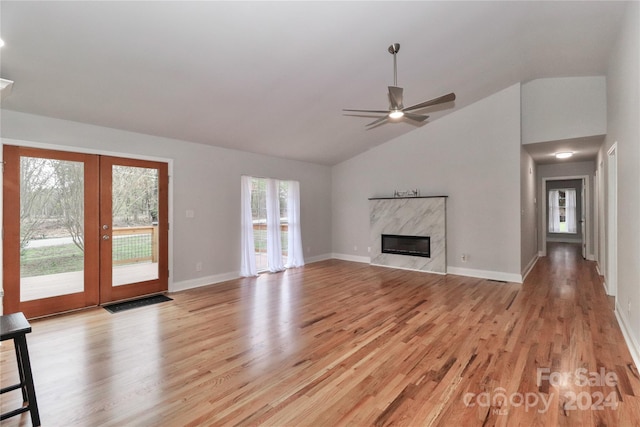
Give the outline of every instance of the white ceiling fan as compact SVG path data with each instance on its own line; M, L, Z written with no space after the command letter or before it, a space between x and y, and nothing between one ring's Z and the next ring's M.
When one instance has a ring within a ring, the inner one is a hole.
M388 87L389 110L371 110L349 109L342 109L346 112L371 113L376 114L383 114L385 115L366 125L366 127L380 125L390 120L395 121L407 119L417 122L423 122L430 116L412 113L411 111L422 109L431 106L454 101L456 98L455 93L451 93L408 107L404 107L403 102L403 88L397 86L397 65L396 56L400 48L400 43L393 43L387 50L393 55L394 61L394 85Z

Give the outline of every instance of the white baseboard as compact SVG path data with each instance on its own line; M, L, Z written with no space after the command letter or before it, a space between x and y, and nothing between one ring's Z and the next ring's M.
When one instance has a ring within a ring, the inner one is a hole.
M640 371L640 346L633 336L630 329L628 319L622 310L616 302L615 315L625 340L635 364L638 371Z
M582 239L580 238L560 237L547 237L546 241L548 242L567 243L582 243Z
M601 268L598 262L596 262L596 266L595 264L596 270L599 276L603 276L602 271L601 273Z
M176 292L223 282L240 278L239 272L229 272L216 275L207 276L194 279L177 282L170 284L169 288L169 292ZM307 264L327 260L332 258L332 254L323 254L317 256L306 258L304 263Z
M332 254L330 253L325 253L327 254L323 254L312 257L305 257L305 264L308 264L327 260L332 258Z
M446 273L433 273L434 274L451 274L463 276L518 283L522 283L523 280L522 275L482 270L469 269L449 266ZM169 287L169 292L175 292L218 283L240 278L239 272L229 272L216 275L209 276L178 282L171 283ZM317 262L333 258L346 261L356 262L370 264L370 258L368 257L337 253L331 253L308 258L305 261L306 264ZM531 264L531 269L535 264L536 258ZM432 272L421 271L427 273L432 273ZM393 269L398 267L389 267Z
M331 258L339 259L340 260L356 262L365 263L370 263L370 257L359 256L346 254L336 253L332 253Z
M529 263L525 268L523 273L522 276L522 282L524 282L524 281L533 268L537 262L539 258L538 256L534 256Z
M205 286L239 278L240 277L239 272L230 272L216 275L209 276L178 282L172 283L169 287L169 292L174 292Z
M595 255L593 254L587 254L587 255L586 259L590 261L596 261ZM541 257L546 256L545 252L543 251L539 251L538 253L538 257Z
M463 276L481 278L485 279L509 282L516 283L523 283L522 275L509 273L481 270L463 268L447 266L447 274L451 274Z
M482 270L469 269L449 266L448 265L446 274L450 274L494 280L518 283L522 283L522 276L518 274L514 274ZM336 259L355 262L366 263L370 263L371 261L369 257L358 256L338 253L332 253L331 256ZM398 267L389 267L393 269Z

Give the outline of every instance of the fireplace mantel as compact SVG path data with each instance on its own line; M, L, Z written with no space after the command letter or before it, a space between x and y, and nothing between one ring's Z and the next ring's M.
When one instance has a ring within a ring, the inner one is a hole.
M416 197L369 198L370 219L371 264L376 265L437 273L446 275L446 202L447 196L424 196ZM419 236L430 237L430 257L382 252L382 235Z
M394 200L413 199L421 199L442 198L446 198L449 196L417 196L413 197L374 197L367 199L370 200Z

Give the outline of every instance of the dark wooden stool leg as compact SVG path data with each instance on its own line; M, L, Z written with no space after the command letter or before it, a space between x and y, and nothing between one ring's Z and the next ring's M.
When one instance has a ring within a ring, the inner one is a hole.
M23 388L23 397L25 388L26 388L27 399L33 427L40 426L40 420L35 391L29 356L27 347L26 336L23 334L14 338L16 345L17 352L19 353L19 359L18 363L21 367L23 372L25 385Z
M14 347L15 351L18 370L19 376L20 386L23 398L23 402L28 402L28 398L26 390L26 385L23 366L20 351L20 349L16 340L12 340L14 341Z

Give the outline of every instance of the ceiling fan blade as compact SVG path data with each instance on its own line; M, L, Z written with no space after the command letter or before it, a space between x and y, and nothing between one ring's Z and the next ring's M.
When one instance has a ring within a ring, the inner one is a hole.
M411 113L407 113L405 112L403 117L405 117L411 120L421 122L425 121L429 116L415 114Z
M403 111L410 111L430 106L453 101L456 99L455 93L449 93L449 94L418 104L412 106L404 109Z
M388 116L384 116L366 125L367 127L369 126L373 126L384 122L387 120Z
M348 109L344 109L341 111L352 112L373 113L386 114L390 113L388 112L390 111L380 110L366 110Z
M389 97L390 107L391 110L399 110L403 109L403 88L395 86L389 86L388 88L389 92L388 97Z

